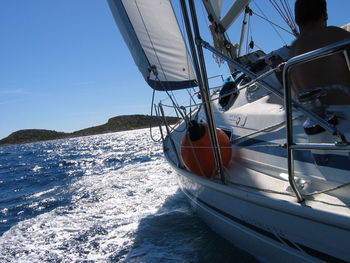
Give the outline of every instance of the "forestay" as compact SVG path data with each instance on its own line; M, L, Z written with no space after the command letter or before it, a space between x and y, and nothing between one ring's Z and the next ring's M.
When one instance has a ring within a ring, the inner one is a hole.
M169 90L182 89L196 86L195 78L187 49L172 6L169 0L159 0L155 1L143 0L108 0L109 4L118 27L132 55L135 62L146 81L153 89L160 90Z

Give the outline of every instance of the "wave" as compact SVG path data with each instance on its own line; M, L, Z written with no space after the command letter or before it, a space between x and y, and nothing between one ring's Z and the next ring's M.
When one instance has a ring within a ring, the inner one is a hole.
M237 250L208 229L193 212L183 193L178 188L176 175L163 158L161 145L150 140L148 136L148 129L69 139L43 144L27 145L23 150L31 149L36 157L27 156L28 163L26 172L14 174L12 180L6 178L0 187L10 189L7 197L0 195L1 204L5 204L0 210L0 221L5 220L0 238L0 262L135 262L230 262L233 256L237 257ZM6 157L12 159L15 164L16 155L22 155L19 150ZM12 187L14 178L25 177ZM243 256L244 262L253 262ZM43 161L37 163L38 158Z

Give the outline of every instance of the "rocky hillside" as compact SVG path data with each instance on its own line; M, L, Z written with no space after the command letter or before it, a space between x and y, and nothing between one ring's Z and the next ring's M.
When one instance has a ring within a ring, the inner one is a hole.
M143 115L126 115L114 117L109 119L107 123L102 125L92 127L77 131L73 132L72 135L79 136L98 134L112 132L128 130L136 129L145 128L152 126L158 126L157 117L153 116ZM176 123L179 119L175 117L167 117L168 123Z
M22 143L32 142L57 139L66 137L69 134L62 132L58 132L50 130L38 129L24 129L26 130L21 130L14 132L7 137L1 140L0 141L0 145L4 145Z
M70 133L59 132L50 130L36 129L29 129L16 131L0 141L0 145L6 145L32 142L50 140L64 138L83 136L128 130L144 128L151 126L157 126L158 124L156 117L152 116L144 115L125 115L111 118L105 124L84 129L80 130ZM173 124L180 120L176 117L167 117L168 124Z

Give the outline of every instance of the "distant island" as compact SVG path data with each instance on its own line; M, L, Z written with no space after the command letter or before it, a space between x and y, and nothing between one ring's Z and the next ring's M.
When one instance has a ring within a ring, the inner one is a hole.
M153 116L145 115L125 115L121 116L117 116L109 119L108 122L102 125L92 127L80 130L70 133L60 132L51 130L37 129L30 129L20 130L12 133L7 137L0 140L0 145L7 145L25 143L58 139L92 135L115 132L129 130L145 128L158 125L157 117ZM168 123L173 124L179 121L179 118L175 117L166 117Z

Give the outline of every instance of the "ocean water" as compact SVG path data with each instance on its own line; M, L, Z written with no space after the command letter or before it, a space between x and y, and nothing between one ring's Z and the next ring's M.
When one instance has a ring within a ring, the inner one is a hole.
M131 131L37 143L0 147L0 262L31 262L174 262L257 262L254 257L236 248L207 227L194 212L190 204L178 187L176 175L163 158L162 147L160 143L153 142L150 138L148 129Z

